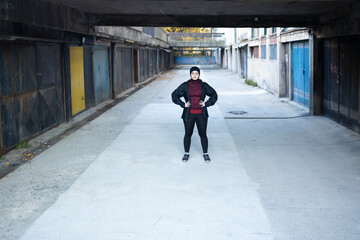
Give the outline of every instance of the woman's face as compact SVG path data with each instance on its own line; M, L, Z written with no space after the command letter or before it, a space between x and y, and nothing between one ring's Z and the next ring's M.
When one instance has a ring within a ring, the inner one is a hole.
M192 70L191 75L192 80L198 80L199 78L199 73L197 71L193 71Z

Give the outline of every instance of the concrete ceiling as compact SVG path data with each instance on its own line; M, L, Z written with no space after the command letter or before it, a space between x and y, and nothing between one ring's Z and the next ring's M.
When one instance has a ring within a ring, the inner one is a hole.
M323 21L340 18L348 13L357 0L343 0L339 1L329 0L299 0L295 1L275 0L171 0L75 0L48 0L74 8L84 13L88 13L93 23L98 25L143 26L186 26L227 27L272 26L311 26L320 24Z

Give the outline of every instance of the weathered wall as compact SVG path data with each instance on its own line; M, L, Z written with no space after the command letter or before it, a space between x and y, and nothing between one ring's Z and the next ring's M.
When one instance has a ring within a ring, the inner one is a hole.
M141 33L141 32L132 28L128 27L114 27L100 26L96 26L95 28L97 33L104 34L110 36L116 36L116 37L132 41L142 45L159 46L165 48L169 48L169 46L167 42L163 40L157 38L153 38ZM164 36L159 36L162 37Z
M248 61L248 78L258 83L259 86L278 95L279 91L279 62L276 60L270 60L249 58Z
M55 30L60 30L85 34L92 34L93 32L89 25L89 23L87 15L72 8L62 5L53 3L49 1L33 0L0 0L0 17L2 28L6 26L6 30L11 34L11 30L18 35L24 31L26 33L28 26L45 28Z
M259 86L279 96L279 89L280 65L279 61L280 49L277 35L271 35L266 37L265 41L266 43L266 58L264 59L261 58L261 42L260 38L255 38L249 42L249 47L253 47L255 46L259 47L259 53L258 58L253 58L249 52L248 57L248 78L258 83ZM277 57L276 59L270 59L270 43L277 43L277 47L276 51Z
M155 38L156 38L162 41L167 42L167 37L166 33L163 29L159 27L155 27Z

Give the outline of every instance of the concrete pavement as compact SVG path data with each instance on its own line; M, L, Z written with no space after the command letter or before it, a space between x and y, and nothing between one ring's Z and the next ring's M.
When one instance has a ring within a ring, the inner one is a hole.
M6 220L17 219L22 223L14 227L0 220L3 239L58 239L357 239L360 233L360 148L359 135L322 117L299 117L307 112L303 107L279 98L263 90L242 84L237 76L226 70L203 67L201 77L212 85L219 93L219 102L208 110L210 115L208 130L209 150L212 162L208 164L202 160L200 141L195 130L193 137L189 163L181 163L183 127L180 117L182 109L171 103L170 92L188 77L188 66L176 69L136 93L72 135L62 141L0 181L1 214ZM35 194L25 194L30 187ZM223 119L234 115L239 119ZM238 116L229 112L244 112ZM289 120L285 117L298 117ZM31 198L38 196L37 201Z
M209 134L212 162L207 165L202 159L198 137L194 136L190 160L186 165L181 160L183 149L182 145L183 127L180 117L182 109L170 102L170 92L185 79L178 73L164 89L159 89L158 97L147 105L123 130L121 134L103 152L80 177L28 230L21 239L189 239L273 239L269 223L256 191L258 186L249 179L241 164L233 141L217 105L211 109L212 122L209 126Z

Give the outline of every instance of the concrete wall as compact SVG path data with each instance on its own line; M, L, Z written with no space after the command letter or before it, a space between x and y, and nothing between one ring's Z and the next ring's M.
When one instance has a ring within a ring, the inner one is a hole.
M279 69L280 65L279 61L280 51L279 43L277 40L277 59L270 60L270 46L269 48L270 41L270 37L277 37L277 35L266 36L266 59L261 59L261 44L260 37L263 34L259 33L259 37L253 39L249 41L249 47L259 47L259 58L252 58L250 51L248 54L248 78L258 83L259 86L279 96Z
M277 95L278 95L279 91L279 61L277 60L273 60L249 58L248 61L248 78L256 82L257 82L260 87L272 92Z
M167 42L167 36L165 31L160 27L155 27L155 38L160 40L164 42Z
M89 21L87 15L72 8L68 7L48 1L36 0L12 0L10 1L0 1L0 20L6 21L6 25L3 21L1 24L2 33L5 29L11 34L19 36L20 35L31 35L31 28L40 29L34 34L41 34L41 28L66 31L92 35L93 31L89 26Z
M281 33L280 37L280 41L281 43L297 41L306 40L310 39L309 38L309 29L307 28L293 28Z
M160 27L154 27L154 31L155 33L154 38L156 38L165 42L167 42L167 36L165 31ZM143 31L143 27L130 26L127 28L130 28L135 30L139 32L142 32Z
M100 26L96 26L95 29L97 33L101 35L102 34L105 36L114 36L128 41L132 41L142 45L159 46L165 48L169 48L169 44L165 41L161 39L149 37L148 35L144 34L136 29L128 27L116 27ZM162 35L160 30L159 29L156 33L160 38L164 38L164 35ZM166 33L165 35L165 40L166 38Z

